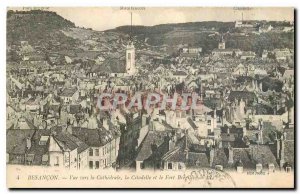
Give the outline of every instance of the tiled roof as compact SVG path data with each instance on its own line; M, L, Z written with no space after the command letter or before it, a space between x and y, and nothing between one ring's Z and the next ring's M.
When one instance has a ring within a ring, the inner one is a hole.
M276 166L274 167L278 167L277 160L276 162L276 158L273 154L269 146L267 145L250 145L250 148L249 153L251 156L252 161L254 164L258 164L259 163L263 165L263 167L268 167L268 164L272 163Z
M68 133L62 133L64 132L60 133L54 136L54 138L58 144L61 148L62 149L65 151L67 150L71 150L71 151L77 148L78 146L75 142L74 143L70 137L72 135Z
M27 144L26 141L28 137L31 139L35 132L35 130L9 130L7 131L6 140L6 152L12 154L25 154L27 150L26 149Z
M104 145L108 143L118 136L120 136L120 132L116 130L118 129L108 131L108 130L102 128L100 129L90 129L77 127L73 127L72 130L72 134L83 142L90 146L95 147L99 147Z
M126 73L126 63L125 59L121 58L108 58L100 65L94 65L92 69L93 72L97 72L114 73Z
M195 168L195 166L198 167L207 167L211 166L209 164L209 160L206 154L204 153L198 153L192 152L188 152L188 156L187 160L186 165L187 168L192 167L190 168Z
M187 76L187 73L183 71L178 70L172 74L175 76Z
M227 165L228 167L228 153L226 156L226 152L224 148L218 148L214 149L213 165L212 163L213 166L217 165L221 165L225 168Z
M80 153L83 151L84 151L89 148L89 146L78 138L72 135L69 136L69 137L71 141L72 141L77 144L78 147L77 152Z
M234 160L233 166L235 167L236 163L237 164L240 160L241 162L242 163L244 168L247 169L253 169L255 168L255 164L251 161L249 151L249 149L241 148L233 148L233 162Z
M75 114L81 112L81 105L79 104L73 104L71 105L70 106L70 114Z
M73 87L75 88L68 88L64 89L60 95L60 96L67 97L72 97L77 90L77 88Z
M285 162L288 162L293 168L295 164L294 163L295 153L294 151L295 145L294 141L288 140L290 141L285 141L284 144L284 158Z
M152 149L152 147L155 143L158 148L162 143L163 143L165 138L167 134L165 131L149 131L143 142L141 144L139 149L138 154L136 158L136 161L143 161L147 159L153 154Z
M257 98L254 92L242 91L231 91L228 98L229 98L230 101L234 101L236 99L240 100L241 99L245 99L243 100L247 99L251 101L253 101Z

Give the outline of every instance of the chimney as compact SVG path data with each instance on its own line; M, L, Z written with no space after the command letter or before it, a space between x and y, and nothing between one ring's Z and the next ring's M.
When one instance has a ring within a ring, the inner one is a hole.
M66 131L70 134L72 134L72 126L71 125L67 126L67 127Z
M260 82L259 87L260 91L262 91L262 82Z
M103 120L103 127L107 130L109 130L108 120L109 119L105 118Z
M214 148L211 148L210 153L209 161L210 163L210 167L212 167L214 156Z
M217 125L217 112L215 107L214 111L213 122L213 129L215 129Z
M256 87L254 79L252 81L252 88L254 88L255 90Z
M65 133L67 132L68 125L63 125L62 128L62 132Z
M229 146L228 151L229 151L228 158L228 162L229 164L233 164L234 160L233 162L233 151L232 147Z
M186 155L186 160L188 160L189 155L188 151L189 152L188 144L188 140L187 137L188 139L187 134L186 132L185 137L185 150L184 151Z
M220 148L224 147L222 145L222 141L221 141L219 142L218 143L218 147Z
M285 140L283 134L280 143L281 141L281 144L280 149L281 147L280 152L280 159L283 160L284 160L285 153L284 148L284 144Z
M26 148L29 150L31 147L31 141L29 137L27 137L26 142Z
M169 151L174 149L175 147L175 142L176 144L175 137L172 137L169 141Z
M278 140L276 136L276 144L277 153L276 157L278 161L280 158L280 149L281 151L280 144L280 140L279 138Z
M144 115L142 117L142 127L144 127L146 125L147 121L147 117L148 116Z

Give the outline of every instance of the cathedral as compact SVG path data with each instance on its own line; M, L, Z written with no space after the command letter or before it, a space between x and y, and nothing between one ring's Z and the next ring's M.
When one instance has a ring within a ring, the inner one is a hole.
M135 60L135 48L133 44L133 41L129 41L131 42L126 46L126 73L129 75L134 75L136 73Z

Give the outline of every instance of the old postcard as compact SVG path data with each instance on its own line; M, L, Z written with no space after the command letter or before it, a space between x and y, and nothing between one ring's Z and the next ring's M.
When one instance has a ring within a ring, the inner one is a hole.
M12 188L294 188L295 150L294 106L295 102L294 53L294 8L206 7L189 7L184 8L162 7L8 7L7 11L6 80L6 145L7 187Z

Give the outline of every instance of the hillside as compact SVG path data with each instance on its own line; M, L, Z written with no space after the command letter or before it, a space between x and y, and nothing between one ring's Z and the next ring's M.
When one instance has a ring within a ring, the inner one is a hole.
M164 24L153 26L132 26L132 35L136 37L138 40L147 42L149 45L158 46L166 45L173 46L180 44L187 44L193 46L202 47L204 53L210 53L215 48L216 48L223 34L227 44L227 48L238 48L245 51L253 51L260 55L264 49L271 50L278 48L294 48L294 32L288 32L275 33L271 32L269 33L242 35L236 35L240 33L234 26L234 22L223 22L209 21L207 22L179 23L180 24ZM123 26L113 29L107 31L117 32L126 34L130 34L131 30L131 26ZM270 22L262 21L264 25L271 25L279 28L286 25L287 23L271 21Z
M242 35L234 26L234 22L218 22L214 21L171 24L162 24L154 26L122 26L102 32L91 30L93 29L84 29L76 27L74 23L65 19L54 12L34 10L32 11L7 11L7 42L8 46L15 45L19 45L21 41L26 40L31 45L45 52L55 52L78 49L91 50L108 50L115 53L126 42L127 38L131 32L136 42L136 47L140 49L147 48L148 45L157 47L166 46L169 54L178 51L177 45L184 44L203 48L203 52L208 54L217 47L222 35L224 36L227 48L237 48L246 51L253 51L260 55L264 49L268 50L272 50L276 48L294 48L294 32L271 32L258 34L248 33ZM267 25L271 25L277 28L288 24L272 21L260 21L260 24Z
M30 11L7 11L7 42L8 46L13 45L17 45L24 40L28 41L30 45L38 46L45 49L66 49L71 46L74 46L75 42L74 39L68 37L63 34L61 30L75 27L75 24L67 20L53 12L47 11L34 10Z

